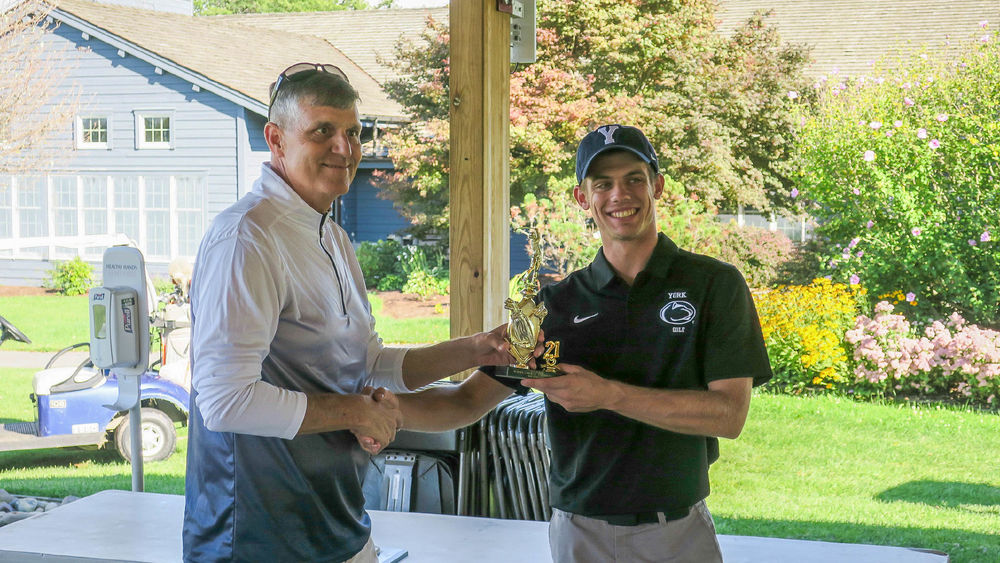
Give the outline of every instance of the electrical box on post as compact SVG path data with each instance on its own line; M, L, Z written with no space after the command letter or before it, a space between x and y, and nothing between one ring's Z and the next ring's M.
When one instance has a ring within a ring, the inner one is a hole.
M512 0L511 8L510 42L511 46L510 63L533 63L536 59L536 19L535 0Z

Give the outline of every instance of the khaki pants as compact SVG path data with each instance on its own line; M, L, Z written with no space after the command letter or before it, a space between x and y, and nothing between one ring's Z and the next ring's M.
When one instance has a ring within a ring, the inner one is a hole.
M375 551L375 547L372 539L370 537L365 546L354 556L344 562L345 563L378 563L378 558Z
M549 530L550 546L554 563L638 563L642 562L659 563L723 563L713 520L703 500L693 506L688 516L675 520L667 521L661 516L661 522L631 526L615 526L603 521L562 511L554 508Z

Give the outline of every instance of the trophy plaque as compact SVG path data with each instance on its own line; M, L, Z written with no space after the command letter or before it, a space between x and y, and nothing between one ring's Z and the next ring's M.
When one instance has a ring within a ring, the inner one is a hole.
M510 345L510 353L515 361L514 365L496 367L495 376L517 379L546 378L560 375L553 362L546 362L546 366L543 370L529 369L528 363L538 343L538 336L542 322L547 313L544 303L536 303L534 298L539 289L538 272L541 265L541 250L539 242L539 235L536 229L532 229L527 233L531 244L532 252L531 262L528 269L520 275L519 286L520 300L516 301L510 297L506 299L504 307L509 313L509 320L507 330L507 340Z

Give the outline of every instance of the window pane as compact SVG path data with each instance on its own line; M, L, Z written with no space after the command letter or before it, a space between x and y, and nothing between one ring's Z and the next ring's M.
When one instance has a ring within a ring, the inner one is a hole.
M139 205L139 185L137 177L118 177L114 179L114 205L115 209L138 209Z
M107 124L107 118L81 118L82 142L85 144L106 144L108 131Z
M768 218L758 213L751 212L747 212L744 217L745 225L766 229L769 229L770 222Z
M794 242L802 242L802 225L800 221L779 216L776 221L778 230L787 236Z
M83 176L83 208L84 234L88 235L95 234L108 234L107 215L107 177L95 176Z
M97 208L106 209L107 205L107 184L106 177L100 176L83 176L83 204L85 208Z
M145 215L146 225L146 252L151 257L169 258L169 211L147 211Z
M116 232L124 234L129 237L132 241L138 243L140 239L139 214L138 210L116 210L114 213Z
M10 176L0 176L0 238L11 238L13 235L12 212L12 188Z
M183 256L196 256L202 233L202 228L201 215L193 213L181 213L178 218L178 253Z
M163 176L147 176L145 179L145 195L144 200L146 209L158 209L169 210L169 187L170 181L169 177Z
M170 196L170 178L166 176L145 176L144 181L144 194L143 198L145 206L143 218L146 224L145 231L146 235L145 250L148 255L163 258L169 258L170 252L169 210Z
M77 204L77 185L75 177L53 176L51 180L53 191L55 208L75 208Z
M83 214L84 222L84 235L107 234L107 214L105 210L84 210Z
M134 176L122 176L114 178L114 187L113 196L114 200L113 209L115 232L124 234L137 244L140 240L139 205L139 178Z
M55 236L78 236L77 205L77 183L75 177L52 176L51 181L53 196L53 215Z
M40 237L47 236L47 222L45 201L46 191L44 178L38 177L20 177L18 183L16 192L18 212L20 224L18 236L23 237Z
M77 224L77 215L76 210L57 209L54 213L54 227L56 236L74 236L78 235Z
M169 143L170 139L169 129L170 127L170 117L144 117L145 142L150 143Z
M197 249L204 231L204 183L203 178L194 176L180 176L175 179L176 189L176 211L178 218L178 247L177 251L179 255L194 257L197 253Z
M200 209L202 206L202 194L200 178L187 176L180 176L176 178L177 194L177 207L180 209Z

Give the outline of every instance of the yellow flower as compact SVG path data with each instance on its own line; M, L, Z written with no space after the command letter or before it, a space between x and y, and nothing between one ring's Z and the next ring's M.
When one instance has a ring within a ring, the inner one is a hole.
M858 303L864 291L850 288L844 284L836 284L824 278L820 278L805 286L779 286L770 291L754 294L765 339L775 372L805 384L833 389L837 384L847 380L848 368L848 355L843 343L844 333L852 326L859 309Z

